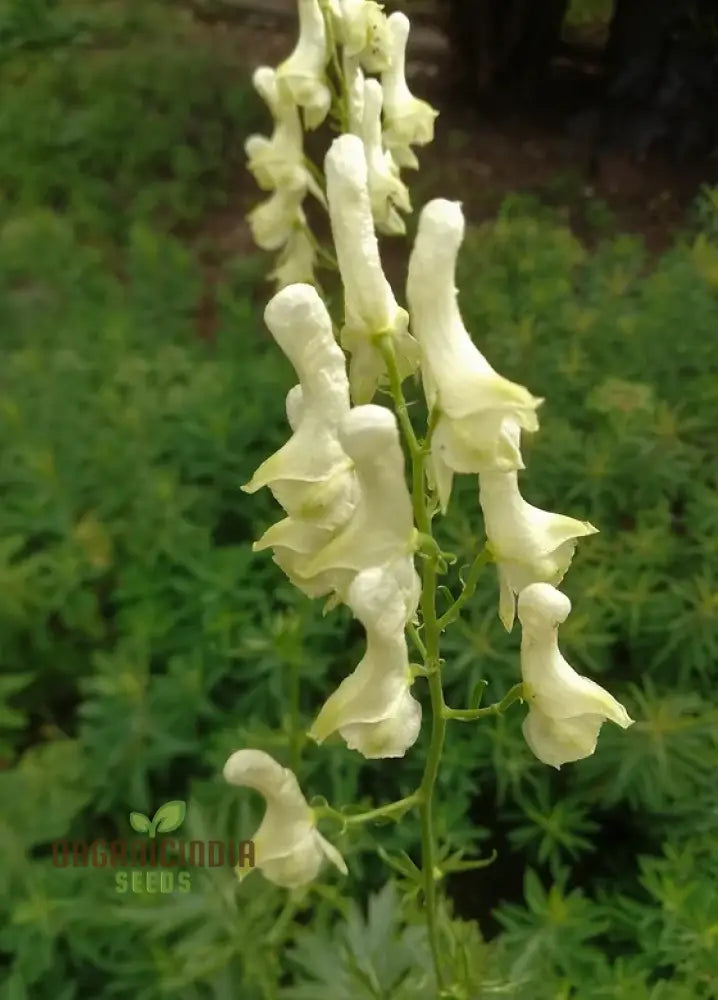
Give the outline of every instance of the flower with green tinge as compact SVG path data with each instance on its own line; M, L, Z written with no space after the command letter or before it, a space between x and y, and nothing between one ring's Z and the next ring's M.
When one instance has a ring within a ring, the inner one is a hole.
M291 100L281 100L275 69L264 66L254 72L252 79L255 88L267 105L274 121L274 129L271 138L256 134L249 135L245 143L245 149L248 159L247 167L263 190L273 190L277 188L297 189L302 185L316 197L321 203L325 204L323 192L305 166L302 127L297 108Z
M330 315L315 288L306 284L293 284L278 292L267 305L264 316L266 324L278 345L291 362L300 380L301 397L292 396L287 408L290 422L297 421L289 441L261 464L243 490L252 493L268 485L276 499L290 516L309 521L314 528L333 529L345 523L355 508L357 487L350 460L339 442L339 428L350 409L349 392L344 355L334 339Z
M530 707L523 725L523 733L529 748L539 760L558 769L562 764L582 759L594 753L602 723L608 719L625 729L634 723L626 710L614 697L593 681L577 673L562 656L558 647L558 626L565 621L571 610L571 602L565 595L547 583L533 583L519 593L517 613L522 626L521 667L525 695Z
M278 250L286 245L296 227L307 227L306 218L301 206L306 193L306 188L301 178L297 177L294 181L294 187L288 185L275 190L269 198L259 204L246 216L255 242L263 250Z
M541 582L558 586L569 568L579 538L597 533L598 529L588 522L543 510L532 505L523 498L519 490L517 472L487 472L479 474L479 498L484 518L485 531L497 569L500 588L499 615L507 631L511 631L515 614L515 595L531 584ZM507 420L507 427L514 436L518 448L520 435L519 427Z
M347 132L362 137L364 106L364 88L365 78L358 59L347 55L345 49L342 60L342 68L347 98Z
M357 58L366 72L379 73L388 67L391 57L391 40L388 27L388 20L383 13L382 6L372 0L338 0L340 15L338 22L338 36L348 56Z
M268 276L268 280L274 280L278 291L289 285L297 283L305 283L312 284L314 279L314 268L316 260L316 253L313 241L308 233L306 225L297 223L293 228L287 241L279 252L273 269Z
M351 354L349 377L352 396L355 403L370 402L385 371L384 360L374 338L381 334L389 335L393 340L400 378L405 378L417 369L419 358L419 347L408 331L408 313L398 305L382 268L372 214L368 183L368 171L363 143L359 137L347 133L334 140L326 156L325 165L330 221L344 292L344 325L341 332L341 343Z
M384 97L383 103L384 117L384 145L391 153L398 166L416 168L419 164L410 146L415 145L424 145L433 141L435 120L439 113L426 102L415 97L409 89L405 74L406 49L410 28L409 18L401 12L397 11L389 16L387 22L390 34L391 56L388 68L382 73L381 80Z
M347 575L347 588L356 573L366 569L391 563L411 555L415 550L417 534L413 524L413 508L404 475L404 459L396 418L387 408L369 404L351 409L340 426L339 440L343 449L353 462L358 485L358 499L351 517L331 541L305 566L302 575L309 578L326 571L344 571Z
M519 448L508 427L511 421L530 433L538 429L537 409L543 400L533 396L525 387L510 381L497 373L474 344L464 325L458 306L455 273L457 257L464 236L464 219L460 204L437 198L427 204L421 212L417 234L409 261L407 293L413 332L421 347L423 385L429 407L438 407L439 415L434 432L428 466L443 512L448 508L454 473L479 473L487 471L511 471L524 467Z
M406 607L391 567L372 567L356 575L348 591L346 602L365 629L367 640L366 653L356 668L327 700L309 732L310 737L320 743L337 731L350 747L369 759L402 757L418 738L421 722L421 705L409 692L413 681L404 631Z
M347 867L339 851L320 834L316 827L316 818L300 789L297 779L292 771L282 766L267 753L253 749L243 749L231 754L224 767L223 776L228 783L257 790L266 799L266 810L260 826L252 838L254 846L254 863L267 879L277 885L291 889L306 885L316 877L325 858L337 867L343 874L347 874ZM236 869L240 879L252 872L252 868Z
M364 81L363 115L361 135L364 145L368 171L368 185L373 218L378 231L390 235L400 235L406 232L405 223L397 209L407 213L412 211L408 189L401 180L399 169L392 157L383 147L381 126L382 88L377 80L369 79Z
M292 54L276 68L280 97L284 100L284 94L303 110L306 129L315 129L324 121L331 105L331 93L326 83L325 68L329 55L325 21L318 0L298 0L299 24L299 37Z

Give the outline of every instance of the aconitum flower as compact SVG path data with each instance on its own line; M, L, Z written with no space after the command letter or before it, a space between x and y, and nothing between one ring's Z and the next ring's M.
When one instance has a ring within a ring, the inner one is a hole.
M548 583L533 583L519 593L517 613L522 625L521 666L525 695L530 707L523 725L524 738L537 759L558 769L562 764L579 760L594 754L601 725L608 719L625 729L634 723L626 710L614 697L593 681L577 673L562 656L558 647L558 626L565 621L571 610L571 601Z
M300 380L301 404L295 395L293 404L288 404L288 414L297 416L297 424L289 440L261 464L243 490L251 494L264 486L269 486L274 496L290 516L311 522L313 528L332 529L346 522L353 510L356 500L356 486L350 462L339 441L339 428L350 409L349 392L344 355L334 339L330 315L314 287L304 284L293 284L278 292L267 305L264 316L267 325L275 340L292 364Z
M352 398L357 403L370 402L385 371L384 361L374 338L381 334L389 335L393 340L400 377L405 378L417 369L419 357L418 345L408 331L408 313L399 307L382 269L373 221L368 182L368 171L363 143L358 136L346 134L334 140L326 157L325 164L330 220L344 292L344 325L341 332L341 343L351 354L349 376Z
M396 418L388 409L370 404L353 408L343 420L339 433L340 445L353 462L358 486L358 497L355 509L345 525L305 568L304 576L311 577L326 571L346 571L348 586L356 573L369 568L397 562L413 553L416 542L412 505L404 475L404 460Z
M267 277L275 282L278 291L289 285L300 283L312 283L314 279L314 269L316 258L315 246L308 232L306 225L297 222L293 228L287 241L279 252L274 268Z
M507 631L511 631L515 614L515 595L531 584L542 582L558 587L569 567L575 551L578 538L597 533L597 529L590 523L540 509L525 501L519 490L517 472L487 472L479 474L479 497L484 519L485 531L497 569L500 587L499 615ZM518 449L520 432L518 427L507 422L507 428L515 437Z
M339 851L318 832L314 814L301 791L296 777L292 771L282 766L267 753L253 749L242 749L232 754L224 766L223 775L228 783L242 787L248 787L260 792L266 801L266 810L260 826L253 837L255 865L267 879L277 885L291 889L306 885L316 878L325 857L343 873L347 875L347 867ZM238 870L239 877L243 878L254 869Z
M324 121L331 104L331 93L326 83L324 70L329 56L325 22L318 0L298 0L299 20L299 37L293 53L276 69L281 98L284 90L294 103L303 109L305 126L309 129L314 129Z
M433 436L429 466L443 512L448 506L454 473L479 473L487 471L511 471L524 467L518 446L507 425L512 421L529 433L538 429L536 410L542 401L522 386L498 374L473 343L459 312L455 282L456 261L464 233L464 217L459 203L436 198L422 210L408 269L407 293L413 332L421 347L423 385L429 407L437 406L440 413Z
M274 129L271 138L256 134L249 135L245 143L245 149L248 159L247 167L263 190L282 188L298 190L302 185L321 202L325 203L323 192L305 166L302 127L297 107L291 100L281 99L276 71L263 65L254 72L252 79L255 88L267 105L274 121Z
M397 209L407 213L411 211L411 203L408 190L401 180L399 170L390 153L383 148L381 125L382 88L378 81L371 79L364 81L363 115L361 135L364 145L368 171L368 185L373 219L379 232L392 235L400 235L406 232L405 223Z
M309 732L310 737L320 743L338 730L350 749L355 749L368 759L402 757L418 738L421 721L421 704L409 693L413 678L410 667L404 629L406 609L403 597L396 585L396 578L389 567L373 567L357 574L350 586L346 601L355 616L365 627L367 640L366 653L356 668L327 700Z
M263 250L278 250L285 246L297 227L307 227L306 218L301 207L306 193L306 188L301 177L296 177L294 187L288 185L275 190L269 198L259 204L246 216L255 242Z
M391 153L398 166L415 168L419 163L410 147L414 145L424 145L430 143L434 136L434 125L438 112L426 102L415 97L409 89L405 74L406 49L410 28L409 18L401 12L394 12L387 20L390 36L391 55L388 67L382 74L381 81L384 97L384 144Z
M382 72L388 67L391 57L391 39L388 26L388 20L384 14L380 5L372 0L338 0L340 15L338 22L338 35L347 55L358 60L366 71L372 73Z

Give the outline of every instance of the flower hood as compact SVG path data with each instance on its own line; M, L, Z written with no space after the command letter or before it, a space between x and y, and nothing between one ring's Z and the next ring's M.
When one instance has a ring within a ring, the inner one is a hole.
M265 309L265 321L276 341L295 369L300 380L301 397L294 395L294 404L288 404L288 413L296 419L296 428L286 444L261 464L243 490L251 493L268 484L278 501L290 515L310 521L316 527L331 528L346 521L354 507L356 487L350 460L339 443L339 427L349 411L349 396L344 355L334 339L329 314L315 289L310 285L294 284L277 293Z
M570 566L575 550L578 538L597 533L598 529L588 522L543 510L526 502L519 491L517 472L487 472L479 474L479 498L483 514L486 534L498 572L500 587L500 617L507 631L511 631L515 613L515 596L530 584L542 582L558 586ZM514 431L518 444L519 429L514 424Z
M397 303L382 269L374 226L368 184L368 170L363 143L357 135L345 134L334 140L326 156L325 164L330 220L344 292L345 320L341 335L342 345L351 352L350 379L352 397L357 404L371 401L384 371L383 357L371 338L383 333L393 337L400 374L403 379L417 369L419 355L418 344L408 332L408 315Z
M328 858L343 874L347 874L347 867L340 853L318 832L314 815L302 793L295 775L262 750L244 749L232 754L225 764L223 774L226 781L234 785L251 788L261 793L266 801L266 809L262 822L253 837L255 864L269 881L286 888L296 888L311 882L317 875L324 859ZM250 870L238 872L242 879Z
M299 22L299 37L293 53L277 68L280 98L284 100L290 99L304 110L304 120L307 129L314 129L324 121L331 104L331 93L326 83L324 71L329 55L325 22L318 0L298 0Z
M391 56L388 68L382 73L381 80L384 96L384 108L385 126L384 141L386 146L395 156L398 165L414 166L416 161L408 146L413 145L424 145L430 143L434 136L434 125L438 112L426 102L415 97L410 91L405 76L406 49L410 28L409 18L399 10L389 16L387 23L389 31ZM402 163L402 159L406 157L408 151L410 163Z
M341 684L325 703L308 735L320 743L338 730L350 749L355 749L368 759L402 757L419 736L421 720L421 706L410 693L412 679L404 631L406 610L404 599L396 584L396 578L390 568L374 567L358 573L349 589L347 602L355 616L365 627L367 639L366 653L354 671Z
M476 473L495 470L508 471L523 467L520 452L506 429L507 417L529 432L538 429L536 410L543 400L531 395L526 388L499 375L475 346L464 326L458 306L455 279L456 262L464 231L464 217L459 203L436 199L423 208L409 264L407 292L413 331L421 347L423 384L429 406L438 405L441 414L434 433L430 466L443 511L447 508L454 473Z
M398 167L390 154L383 148L381 126L382 88L378 81L370 79L364 81L363 113L361 134L364 145L368 171L368 185L372 215L377 228L382 233L397 235L403 234L407 228L397 209L406 212L411 212L411 204L408 190L401 180Z
M315 557L307 568L308 577L329 570L346 569L357 573L367 568L383 565L409 555L414 549L416 534L413 524L413 513L411 500L404 477L404 461L396 418L388 409L370 404L351 409L340 426L339 439L344 450L354 463L358 486L357 504L348 522L329 543Z
M595 750L600 729L607 718L624 729L633 724L624 706L595 682L577 673L562 656L558 647L558 626L567 618L571 608L571 601L548 583L533 583L520 592L518 599L518 616L522 624L521 667L526 695L530 708L523 725L524 736L534 755L543 762L555 767L590 756Z

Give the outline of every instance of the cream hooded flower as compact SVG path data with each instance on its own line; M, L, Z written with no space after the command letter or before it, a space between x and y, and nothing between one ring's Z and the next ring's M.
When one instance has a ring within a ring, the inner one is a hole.
M281 188L297 190L303 187L325 205L324 195L305 165L302 127L297 108L293 102L281 99L275 70L265 66L257 68L252 77L253 85L267 105L274 121L274 130L271 138L256 134L249 135L245 143L245 149L248 159L248 168L263 191Z
M518 616L522 624L521 667L525 693L530 709L523 725L523 732L530 749L539 760L558 769L562 764L582 759L594 753L602 724L607 718L624 729L633 724L626 710L615 698L593 681L577 673L562 656L558 647L558 625L565 621L571 610L571 601L548 583L533 583L520 592L518 599Z
M497 569L500 587L499 615L507 631L511 631L515 613L515 595L531 584L541 582L558 586L570 566L575 550L578 538L597 533L598 529L588 522L542 510L525 501L519 490L517 472L487 472L479 475L479 498L483 514L486 534ZM518 427L507 422L518 446L520 433Z
M268 274L268 279L276 282L277 291L295 283L313 283L316 258L315 248L305 225L295 224L287 241L280 251L276 260L274 269Z
M396 419L393 413L384 407L367 405L352 408L341 425L339 439L342 447L353 462L358 484L358 500L349 521L336 535L303 569L300 575L309 578L328 571L344 572L346 576L344 591L358 571L405 559L413 553L416 541L412 505L404 474L404 460Z
M277 500L291 516L309 521L315 529L333 529L346 522L354 509L357 489L350 460L339 443L339 427L349 411L349 394L344 355L334 339L330 317L316 290L311 285L293 284L277 293L266 307L264 319L274 338L295 369L300 381L301 396L290 394L287 407L290 424L296 419L292 435L282 447L261 464L243 490L250 493L268 485Z
M315 817L304 796L292 771L283 767L265 752L253 749L243 749L232 754L225 764L223 775L228 783L242 787L249 787L261 793L266 801L266 811L260 826L253 837L255 867L259 868L268 880L280 886L291 889L306 885L316 877L325 857L343 873L347 875L347 867L340 853L317 831ZM240 879L250 873L252 868L238 871Z
M411 212L411 203L408 189L401 180L399 170L390 153L383 148L381 127L382 87L376 79L364 80L363 114L361 135L364 145L368 171L368 186L373 219L379 232L391 235L400 235L406 232L405 224L397 209L406 213Z
M263 250L278 250L286 245L297 228L306 228L307 222L301 206L306 194L306 188L302 179L297 176L294 180L294 186L286 186L276 189L269 198L259 204L246 216L255 242Z
M448 506L454 473L478 473L488 471L511 471L524 467L518 446L506 424L511 421L530 433L538 429L536 410L542 401L522 386L499 375L475 346L464 326L458 306L455 279L456 260L464 232L464 220L460 203L437 199L427 204L421 213L418 230L409 262L407 293L413 331L421 347L423 385L429 406L438 405L440 414L433 437L429 466L444 512Z
M349 589L347 603L355 616L365 627L367 639L366 653L352 674L348 676L326 702L309 732L310 737L320 743L337 730L350 748L356 750L368 759L402 757L418 738L421 722L421 705L409 692L413 680L405 637L406 609L404 597L396 585L396 578L390 568L374 567L358 573Z
M325 22L318 0L298 0L299 20L299 37L293 53L277 68L277 75L280 98L286 101L285 94L297 105L304 110L304 121L307 129L314 129L324 121L331 104L331 93L326 83L324 70L329 56Z
M387 21L390 37L391 56L389 66L382 74L381 81L384 97L384 143L398 165L415 168L419 164L410 147L414 145L426 145L434 139L434 125L438 112L426 102L415 97L409 89L405 74L406 48L411 24L405 14L398 11L389 16Z
M351 352L350 383L353 401L364 404L372 399L385 368L382 356L372 338L383 333L393 337L400 376L405 378L416 370L419 358L418 344L408 332L408 315L397 303L382 269L372 215L368 184L368 171L363 143L358 136L346 134L334 140L326 156L325 169L331 226L344 292L345 320L341 335L342 346Z
M388 25L388 20L384 14L381 5L371 0L337 0L340 13L338 24L338 35L347 55L358 60L366 71L372 73L382 72L388 67L391 57L391 38Z

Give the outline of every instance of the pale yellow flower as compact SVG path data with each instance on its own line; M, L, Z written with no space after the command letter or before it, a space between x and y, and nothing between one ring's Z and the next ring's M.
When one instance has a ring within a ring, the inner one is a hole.
M330 220L344 292L344 324L341 334L341 343L351 354L349 375L352 397L357 404L371 401L385 370L384 360L373 338L382 333L392 337L401 379L416 371L419 357L418 345L408 331L408 315L397 303L382 268L372 214L368 183L368 171L363 143L359 137L346 133L334 140L326 157L325 164Z
M413 332L421 348L421 372L426 398L430 407L438 406L440 413L433 436L429 467L443 511L448 507L454 473L478 473L486 471L512 471L523 467L520 451L508 427L511 421L530 433L538 428L536 410L543 400L531 395L528 389L501 376L478 350L465 327L458 306L455 279L456 262L464 231L464 219L460 203L437 199L427 204L421 213L418 230L409 262L407 292Z
M355 617L365 626L367 643L366 653L356 668L327 700L309 732L310 737L321 743L337 730L350 748L355 749L368 759L402 757L418 738L421 721L421 704L409 693L413 681L405 638L406 604L391 567L373 567L357 574L349 588L347 602Z
M411 203L408 189L401 180L399 169L392 157L383 147L381 125L382 89L378 81L371 79L364 81L363 115L361 135L364 145L368 171L368 185L372 215L378 231L390 235L400 235L406 232L405 223L398 210L407 213L411 211Z
M530 584L542 582L558 586L570 566L578 539L598 532L591 523L540 509L525 501L520 492L517 472L486 472L479 475L479 497L484 519L485 531L497 569L500 586L499 615L507 631L511 631L515 613L515 596ZM518 447L519 427L507 423Z
M634 723L624 706L595 682L577 673L562 656L558 647L558 628L571 612L571 601L548 583L533 583L519 593L517 613L522 625L521 666L525 695L530 707L523 725L523 732L530 749L539 760L558 769L562 764L579 760L594 754L602 723L608 719L625 729Z
M325 119L331 104L331 94L325 80L325 67L329 57L325 22L318 0L298 0L299 22L299 37L293 53L276 69L281 96L285 91L296 104L303 109L305 126L309 129L317 128Z
M280 886L291 889L306 885L315 879L325 858L337 867L343 874L347 874L347 867L339 851L318 832L314 814L301 791L296 777L292 771L283 767L267 753L253 749L242 749L232 754L225 764L223 775L228 783L242 787L249 787L261 793L266 802L266 810L262 822L253 837L255 865L268 880ZM240 879L251 873L252 867L238 871Z

